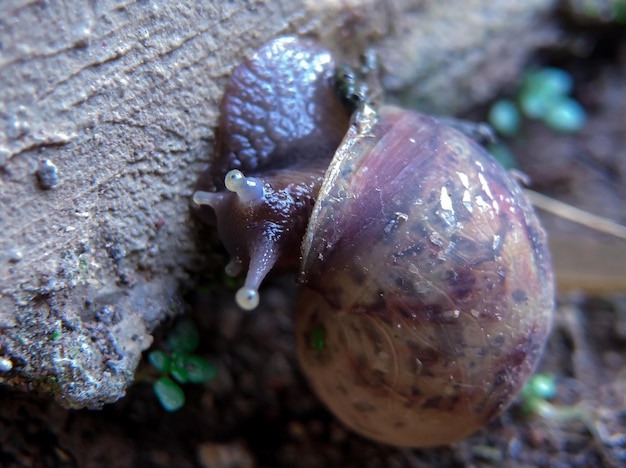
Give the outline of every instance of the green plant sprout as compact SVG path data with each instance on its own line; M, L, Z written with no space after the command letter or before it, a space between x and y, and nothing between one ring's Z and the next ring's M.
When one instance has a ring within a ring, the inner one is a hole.
M520 397L522 404L522 409L525 413L537 415L553 427L564 425L568 426L575 421L582 423L589 431L599 446L616 450L620 459L626 459L626 450L622 450L626 444L626 434L618 433L612 434L604 421L607 413L601 409L581 403L573 405L560 406L547 401L557 396L557 387L555 378L552 374L537 373L530 377L520 393Z
M500 99L493 103L489 111L488 120L494 129L501 135L511 137L518 133L521 123L521 118L520 113L515 103L509 99Z
M198 329L192 321L184 321L177 324L167 335L167 341L169 345L169 351L157 350L151 351L148 355L148 360L151 364L161 375L153 383L153 391L164 409L171 412L180 409L185 403L184 393L180 385L187 383L203 383L215 377L216 371L215 367L203 357L193 354L199 343Z
M554 398L556 395L556 385L554 376L547 374L538 373L531 376L520 392L520 397L523 403L522 408L524 412L544 415L544 408L547 408L547 405L552 406L547 400Z
M586 121L586 113L580 104L570 96L573 86L573 81L571 75L562 69L550 67L531 69L525 73L520 87L514 99L500 99L494 102L489 110L487 120L497 133L505 137L515 137L519 132L522 126L524 117L530 119L539 120L554 131L565 133L571 133L579 131L584 125ZM495 143L488 148L492 155L507 168L515 167L514 157L503 143Z
M557 395L557 390L555 378L552 374L537 373L531 376L520 392L520 397L523 403L522 408L524 412L535 414L549 420L561 420L578 419L585 420L585 413L580 407L575 405L569 406L557 406L548 401Z
M596 425L590 412L585 410L581 405L574 405L560 406L547 401L557 396L557 387L554 375L538 373L531 376L520 392L520 397L522 401L522 410L527 413L531 413L551 422L563 422L575 420L583 422L591 432L595 432Z
M551 67L546 67L528 70L525 74L515 100L501 99L494 102L490 109L488 117L489 122L501 135L509 137L515 136L520 128L522 115L527 118L541 120L550 128L556 131L567 133L576 132L584 126L586 119L585 111L579 103L570 96L573 86L573 81L571 75L562 69Z

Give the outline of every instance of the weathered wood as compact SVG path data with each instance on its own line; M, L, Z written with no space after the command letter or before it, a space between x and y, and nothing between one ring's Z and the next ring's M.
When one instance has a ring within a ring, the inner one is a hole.
M239 2L3 1L0 5L0 192L0 244L0 356L12 365L12 370L0 370L0 381L19 388L45 390L67 407L95 407L122 397L142 353L151 342L150 331L166 317L180 313L180 285L190 285L206 265L207 257L199 254L188 206L196 176L210 157L221 91L228 74L241 57L267 39L282 33L313 34L345 58L354 58L365 45L377 45L381 52L385 86L397 97L434 111L456 111L486 99L515 78L530 51L558 37L547 16L554 1L423 1L345 0ZM57 171L58 184L36 176L45 158L49 177Z

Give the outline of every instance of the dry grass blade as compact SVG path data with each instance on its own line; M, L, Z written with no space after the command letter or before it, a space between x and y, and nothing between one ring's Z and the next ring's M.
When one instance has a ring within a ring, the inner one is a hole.
M580 209L568 204L528 189L524 189L525 192L535 206L541 209L552 213L560 217L588 227L600 232L612 235L619 238L626 240L626 227L606 218L601 217Z

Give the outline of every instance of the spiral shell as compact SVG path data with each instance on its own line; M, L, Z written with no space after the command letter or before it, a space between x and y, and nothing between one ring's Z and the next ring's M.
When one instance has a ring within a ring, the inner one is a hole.
M385 107L371 125L351 127L328 170L305 237L300 281L306 286L299 301L296 318L297 351L302 367L318 395L344 423L366 436L399 446L435 446L456 440L479 428L507 406L535 367L549 331L553 306L553 278L545 235L530 204L515 181L484 150L467 137L429 117L411 111Z

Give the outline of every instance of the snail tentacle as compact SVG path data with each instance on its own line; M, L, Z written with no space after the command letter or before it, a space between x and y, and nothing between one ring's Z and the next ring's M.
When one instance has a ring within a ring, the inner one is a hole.
M222 202L224 198L224 194L220 192L216 192L196 191L193 196L193 201L196 205L203 206L203 205L208 206L214 209Z
M225 269L226 275L235 276L247 268L245 284L236 294L236 301L244 310L251 310L257 307L259 300L258 290L263 280L272 269L294 270L300 262L300 242L314 204L314 198L319 190L323 175L323 166L315 168L308 167L300 172L294 171L286 177L282 174L268 175L262 177L247 177L239 170L235 169L228 172L224 181L226 191L215 192L196 191L193 197L194 203L211 207L216 213L218 230L231 259Z
M253 310L258 306L260 299L258 290L261 284L264 279L274 266L278 257L278 249L281 244L273 244L271 240L267 238L267 242L260 245L251 253L249 265L244 285L237 292L235 296L235 300L240 307L245 310Z

